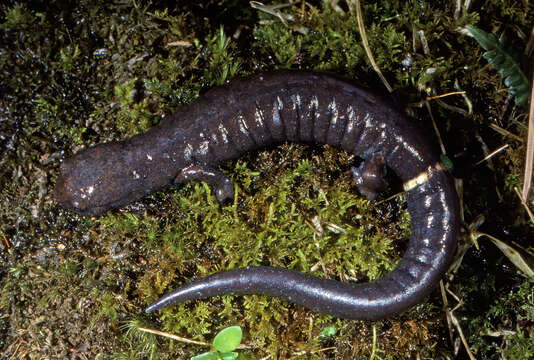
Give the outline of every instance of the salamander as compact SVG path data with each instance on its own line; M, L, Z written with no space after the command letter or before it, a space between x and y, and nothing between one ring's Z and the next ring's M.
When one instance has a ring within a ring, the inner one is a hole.
M224 86L212 89L148 131L124 141L103 143L79 152L62 163L55 190L55 198L60 205L83 215L98 215L110 209L124 206L158 190L196 180L208 182L220 202L233 198L234 190L229 178L217 168L218 164L238 157L246 152L285 142L328 144L354 154L363 160L360 166L351 168L356 186L363 195L372 200L384 187L383 173L390 168L402 181L411 218L412 233L405 254L394 270L376 281L362 284L346 283L305 274L282 268L261 266L244 268L221 272L195 280L166 295L146 309L148 313L174 303L228 294L269 294L319 312L350 319L379 319L399 313L423 300L436 285L447 269L456 246L459 229L458 200L451 178L444 169L426 136L408 121L403 114L378 95L335 76L309 71L280 71L257 74L245 79L237 79Z

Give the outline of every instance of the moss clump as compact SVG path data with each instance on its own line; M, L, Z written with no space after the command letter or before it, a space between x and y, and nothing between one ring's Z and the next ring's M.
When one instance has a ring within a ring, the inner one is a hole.
M0 238L0 357L64 358L76 353L89 358L175 358L199 354L198 348L134 334L139 324L169 330L193 338L208 338L224 327L238 323L245 331L244 342L253 346L248 357L367 358L374 352L384 359L453 357L438 293L404 314L376 323L347 321L316 314L277 299L262 296L226 297L174 306L148 318L142 313L145 306L165 291L198 276L250 264L272 264L335 279L366 281L381 276L395 265L406 243L409 221L401 197L376 205L357 197L347 169L357 160L331 149L287 145L271 151L249 154L222 167L236 183L237 197L233 204L220 208L206 185L197 183L151 196L123 211L110 212L97 219L81 218L57 208L51 196L60 160L82 148L105 141L120 140L147 129L206 90L233 77L278 68L300 68L331 71L381 90L361 45L356 18L344 2L303 2L280 10L294 18L286 27L273 16L248 8L248 2L235 0L194 2L110 2L81 0L77 4L53 1L0 6L0 26L5 36L0 49L0 228L6 239ZM530 248L531 228L513 190L521 181L523 146L510 138L497 136L488 126L491 122L520 137L525 134L524 113L509 103L499 75L479 60L482 51L474 41L457 31L469 23L494 34L506 33L512 47L524 49L534 16L520 1L488 1L468 9L455 9L455 2L364 2L363 11L370 47L384 75L408 103L460 89L467 91L464 96L450 96L429 102L456 176L464 179L464 212L467 223L483 212L488 220L481 230ZM457 313L472 349L484 358L495 359L502 354L512 358L531 353L532 323L529 282L518 276L498 251L483 243L479 251L469 251L451 286L465 301ZM408 110L423 128L431 123L427 108L417 107ZM474 166L490 150L500 147L506 141L512 145L489 162ZM338 330L334 337L322 340L318 334L333 324Z
M522 284L510 291L496 298L490 298L487 304L481 303L480 310L484 310L481 315L465 320L469 327L469 342L473 351L482 358L492 358L497 354L502 353L507 359L516 360L531 358L534 354L534 344L531 332L529 328L534 321L534 299L532 295L533 281L525 280ZM502 344L487 340L503 337ZM503 328L508 330L502 334Z

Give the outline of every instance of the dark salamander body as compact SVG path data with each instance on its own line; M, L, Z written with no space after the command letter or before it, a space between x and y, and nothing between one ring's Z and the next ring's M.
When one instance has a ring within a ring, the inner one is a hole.
M354 284L319 278L280 268L254 267L221 272L192 282L167 295L148 308L147 312L178 302L227 294L259 293L272 295L326 314L351 319L378 319L398 313L419 302L433 289L447 269L456 245L459 228L458 202L451 178L447 175L423 134L412 127L405 117L380 98L343 80L324 74L300 71L283 71L256 75L246 79L234 80L229 85L214 89L147 132L125 141L101 144L83 151L63 162L54 195L62 206L84 215L94 215L125 205L163 188L193 180L207 181L212 186L220 202L233 196L233 188L228 178L217 170L217 164L235 158L248 151L287 141L326 144L341 148L364 159L361 167L352 169L356 183L362 194L372 199L383 186L382 172L386 166L393 170L404 184L411 221L412 233L406 253L395 269L384 277L372 283Z

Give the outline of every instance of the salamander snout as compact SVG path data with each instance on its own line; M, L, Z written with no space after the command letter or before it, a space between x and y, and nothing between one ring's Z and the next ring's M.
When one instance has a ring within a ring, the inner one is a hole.
M117 151L118 143L107 143L85 150L66 160L61 164L60 171L56 183L54 196L57 202L63 207L82 215L98 215L116 205L122 204L128 188L123 186L118 173L121 168L110 154Z

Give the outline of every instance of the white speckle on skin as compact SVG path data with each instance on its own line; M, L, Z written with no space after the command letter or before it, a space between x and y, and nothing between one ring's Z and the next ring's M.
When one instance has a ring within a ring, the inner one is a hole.
M338 115L338 111L337 106L335 100L335 98L334 97L328 106L328 108L332 115L331 120L331 124L334 125L337 123Z
M209 141L206 140L206 141L201 142L201 143L199 147L198 153L202 155L206 155L208 152L209 145Z
M403 137L398 135L396 135L395 138L400 145L401 145L408 151L416 158L420 161L422 162L423 160L421 156L417 150L405 141Z
M239 128L240 128L241 133L246 134L248 134L248 124L247 124L245 119L241 113L238 117Z
M259 108L256 108L255 113L255 121L258 125L258 127L262 127L264 126L263 121L263 114Z
M140 178L140 174L136 172L138 171L134 170L133 170L132 174L134 179L138 179Z
M348 117L346 133L351 133L354 127L355 118L355 114L353 109L352 106L349 105L346 112Z
M184 156L185 160L190 161L193 151L193 146L189 143L188 142L184 151Z
M301 99L300 94L293 94L295 95L291 95L291 99L293 103L293 110L295 110L301 106Z
M447 205L445 197L445 192L442 190L440 190L440 202L444 210L443 213L442 225L443 229L448 229L450 225L449 226L450 222L451 214L449 207Z
M370 113L366 113L363 120L365 121L365 127L368 128L372 127L372 121L373 119Z
M427 228L432 228L432 227L434 220L434 215L429 215L427 218Z
M277 106L278 110L283 110L284 105L280 97L278 95L276 101L277 102Z
M221 135L223 142L223 143L227 144L228 142L228 132L227 130L222 123L220 125L219 123L218 129L221 134Z
M85 199L89 198L92 193L94 192L95 188L94 184L89 186L83 189L83 187L79 189L80 197L80 198Z
M280 97L277 97L277 100L273 103L272 116L272 121L275 126L279 126L281 125L280 114L280 110L283 109L283 104L281 101Z
M397 144L391 152L391 156L392 155L395 153L400 149L400 145Z
M431 205L431 198L428 194L427 196L426 194L424 203L426 208L429 208Z

